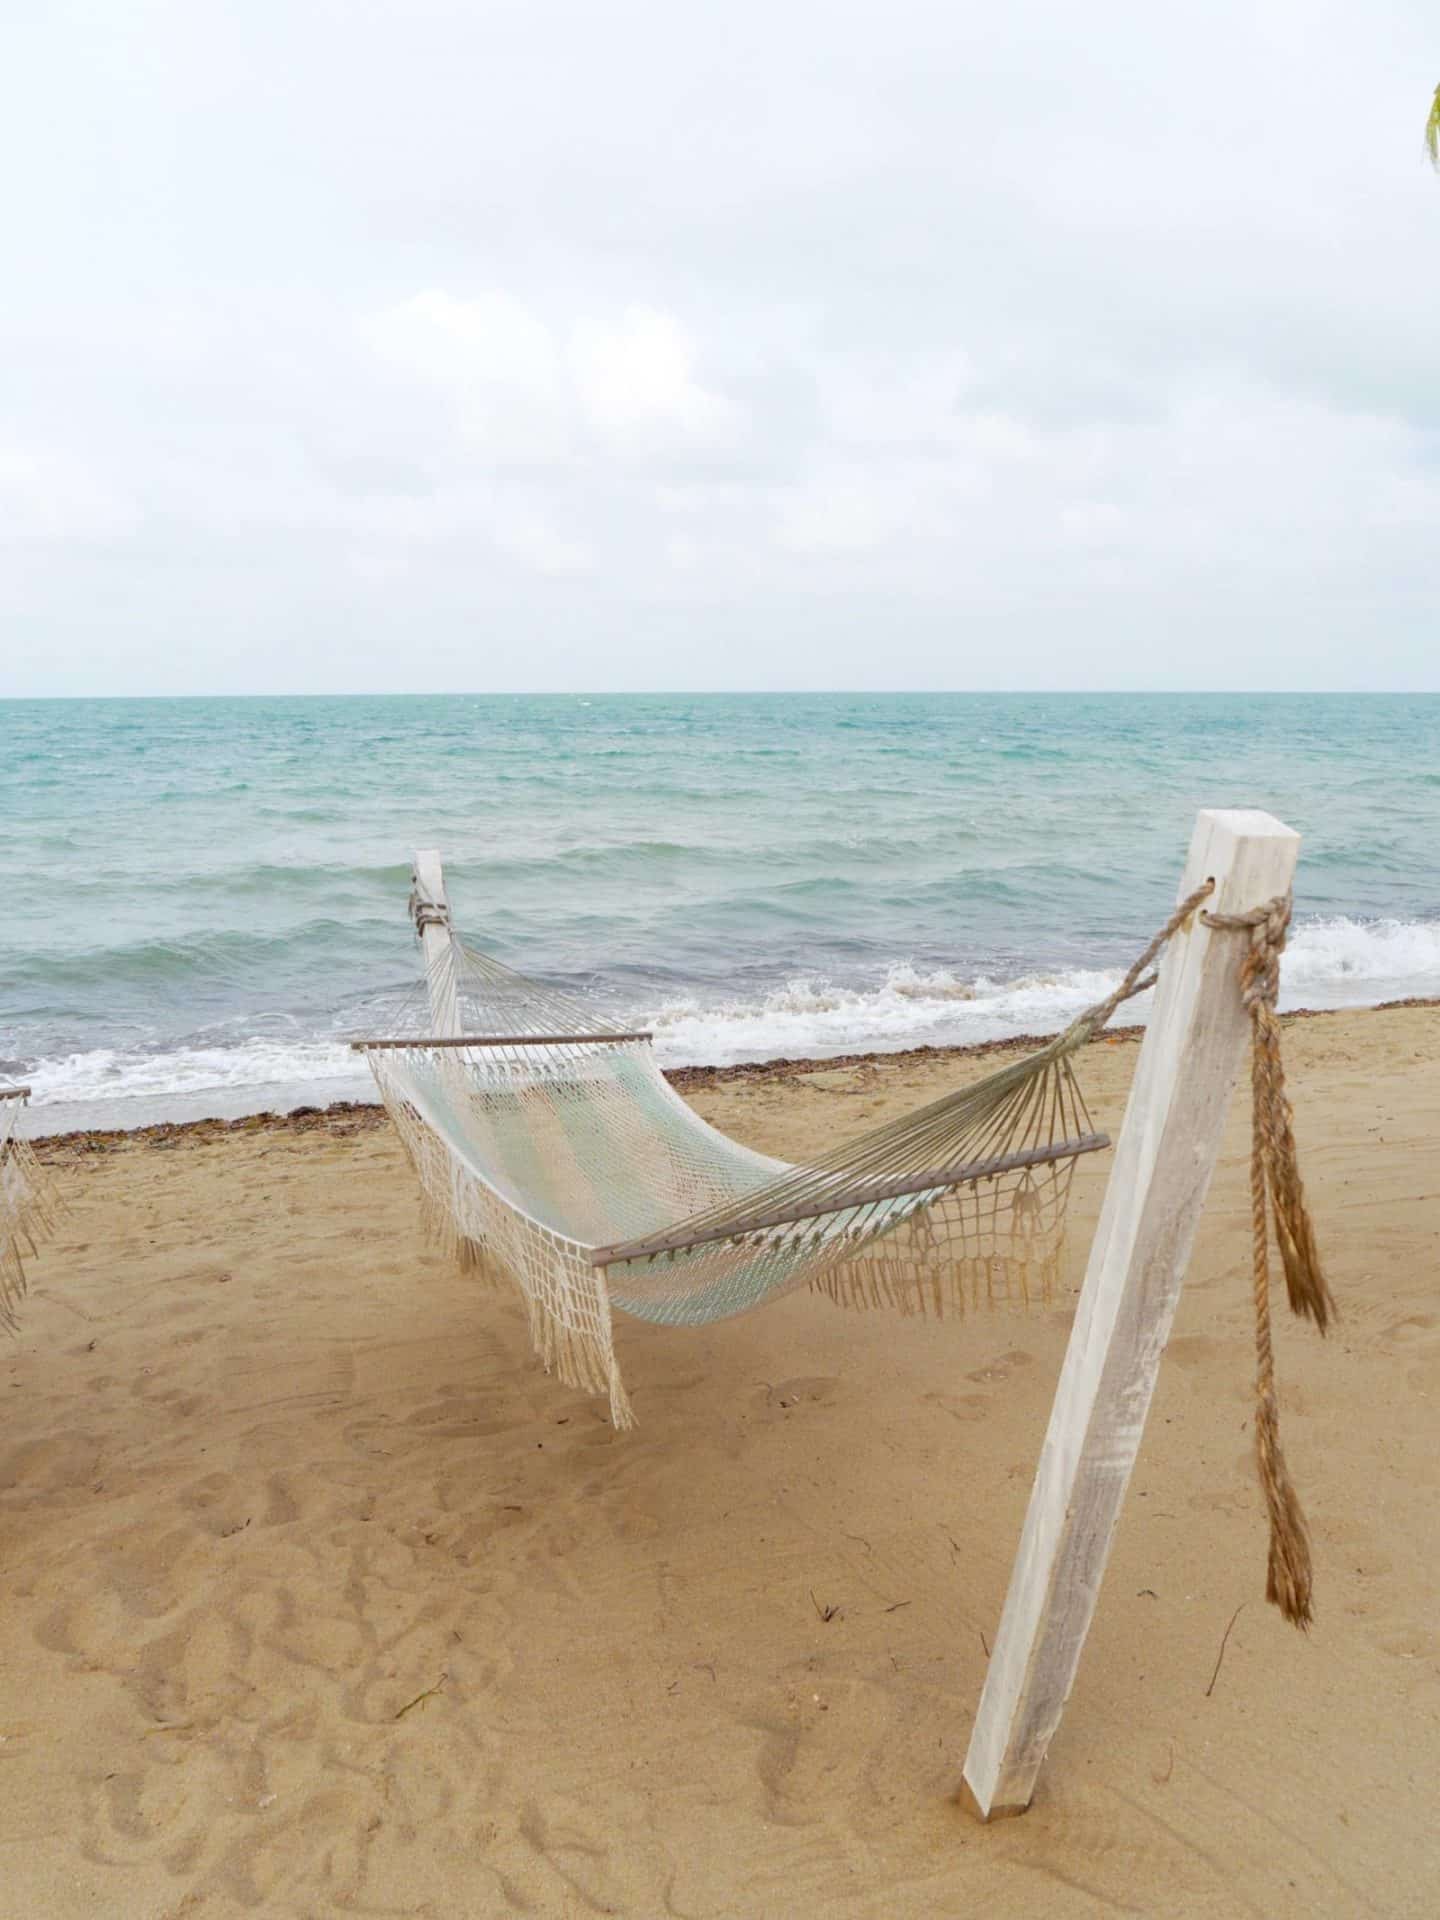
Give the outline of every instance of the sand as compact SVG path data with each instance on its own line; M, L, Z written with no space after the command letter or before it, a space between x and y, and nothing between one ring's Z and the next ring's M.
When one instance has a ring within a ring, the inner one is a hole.
M1066 1293L1050 1310L937 1324L846 1313L808 1294L704 1332L619 1328L640 1430L615 1436L599 1405L548 1380L530 1359L521 1310L417 1246L413 1186L387 1124L365 1112L48 1148L71 1211L32 1275L21 1338L0 1348L0 1916L281 1914L628 1916L1420 1915L1440 1907L1440 1447L1440 1010L1409 1008L1296 1021L1286 1031L1302 1151L1343 1324L1328 1342L1285 1320L1280 1345L1285 1440L1316 1539L1318 1624L1306 1639L1263 1604L1264 1529L1251 1465L1244 1116L1238 1103L1079 1680L1029 1815L983 1829L953 1799L1102 1183L1104 1156L1082 1163ZM900 1060L688 1082L704 1113L760 1146L801 1154L987 1064L913 1055ZM1135 1046L1094 1046L1083 1065L1100 1124L1117 1126Z

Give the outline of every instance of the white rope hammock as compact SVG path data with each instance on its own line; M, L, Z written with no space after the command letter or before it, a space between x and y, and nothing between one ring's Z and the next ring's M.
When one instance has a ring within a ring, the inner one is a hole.
M411 910L433 956L423 987L398 1010L392 1033L351 1043L365 1054L421 1182L431 1227L467 1259L513 1281L526 1299L536 1351L568 1384L607 1393L617 1427L633 1421L613 1348L612 1311L670 1325L709 1324L809 1283L840 1303L937 1312L971 1303L1047 1298L1055 1275L1074 1159L1109 1143L1093 1130L1070 1064L1082 1023L1040 1051L799 1167L753 1151L713 1129L673 1091L656 1065L649 1034L615 1027L587 1008L462 945L442 904L413 897Z

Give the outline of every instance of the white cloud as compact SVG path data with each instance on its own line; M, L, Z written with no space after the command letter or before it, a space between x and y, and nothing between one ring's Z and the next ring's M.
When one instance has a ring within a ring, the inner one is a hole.
M942 447L955 445L963 434L962 407L975 372L968 355L953 349L936 353L896 355L871 350L865 354L826 352L810 360L818 391L819 411L827 435L840 443L870 447Z
M563 456L570 444L573 405L556 342L549 327L516 298L501 292L485 292L464 300L432 288L366 319L360 331L389 364L448 392L456 408L460 430L484 452L497 458L552 460Z
M779 547L802 553L870 552L896 586L903 582L910 567L910 543L917 541L955 541L964 535L964 516L985 494L989 485L986 474L961 454L949 462L917 461L890 455L881 447L869 459L821 457L801 480L776 490L774 502L774 536Z
M1128 520L1124 510L1109 501L1094 500L1069 503L1060 508L1060 526L1066 538L1078 545L1089 547L1107 547L1116 544L1123 535Z
M87 461L62 452L0 442L0 542L84 542L111 540L129 535L138 526L140 516L134 499L105 479Z
M490 530L498 547L538 573L549 576L566 576L587 572L592 565L591 556L583 544L566 539L539 510L514 505L497 510Z
M556 463L580 457L591 434L629 454L659 453L732 444L741 429L738 409L697 379L695 346L673 314L635 304L607 317L552 323L508 293L491 291L463 299L432 288L366 319L361 334L387 363L450 394L460 430L481 455L503 460Z
M739 436L739 411L728 400L702 386L697 380L695 347L672 315L646 307L632 305L616 322L580 324L571 339L569 358L584 416L599 432L627 444L729 445Z
M1203 24L1106 0L1072 18L1045 0L962 14L936 0L812 13L735 0L718 35L663 0L618 0L618 12L541 0L486 11L443 0L342 10L323 0L252 0L244 9L85 8L57 0L26 28L27 84L0 115L0 168L29 187L7 211L0 592L33 638L0 654L0 690L133 690L211 671L195 635L242 623L254 685L331 685L331 658L310 635L339 630L357 685L452 685L477 618L516 640L484 672L652 686L689 675L759 684L963 681L985 671L1040 685L1094 668L1116 682L1433 684L1440 567L1439 190L1417 151L1434 1L1394 0L1380 26L1351 8L1218 0ZM1275 102L1304 100L1310 143ZM96 619L101 605L144 609L129 623Z

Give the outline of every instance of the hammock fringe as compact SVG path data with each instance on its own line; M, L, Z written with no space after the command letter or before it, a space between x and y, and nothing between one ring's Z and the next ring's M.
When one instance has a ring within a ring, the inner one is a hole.
M809 1289L839 1307L855 1311L893 1311L904 1317L964 1319L969 1313L1009 1309L1023 1311L1052 1304L1057 1290L1059 1259L1058 1249L1032 1260L988 1256L952 1263L936 1263L928 1273L911 1261L870 1257L811 1278Z
M507 1276L489 1256L482 1241L467 1235L461 1230L451 1206L436 1198L422 1182L420 1190L420 1208L422 1235L441 1257L453 1261L461 1271L475 1274L493 1285L499 1286Z
M25 1099L25 1090L0 1088L0 1328L13 1333L18 1331L20 1307L29 1289L25 1262L37 1255L40 1246L55 1230L61 1209L60 1199L46 1169L39 1162L30 1143L18 1132L19 1115Z

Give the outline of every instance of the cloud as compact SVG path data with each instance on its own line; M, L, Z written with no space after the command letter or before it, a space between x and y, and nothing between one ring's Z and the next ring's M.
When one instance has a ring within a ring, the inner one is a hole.
M913 542L953 542L963 537L965 518L985 497L990 482L984 466L959 449L945 460L921 460L893 454L882 441L868 457L822 457L802 479L775 492L772 535L780 547L803 553L865 552L888 554L893 565Z
M431 288L361 321L361 332L383 361L434 386L450 398L461 434L493 459L552 460L566 452L571 441L573 399L552 331L517 299L502 292L484 291L464 300Z
M102 476L87 459L51 449L0 442L0 543L44 542L59 545L113 540L130 534L140 522L135 500Z
M593 428L625 445L731 445L742 431L739 410L732 402L700 385L696 377L696 350L673 315L638 305L627 309L617 323L580 325L571 339L568 356L584 416Z
M1377 24L1330 0L1309 9L1218 0L1202 22L1106 0L1072 18L1043 0L977 13L930 0L825 15L737 0L713 34L662 0L510 5L263 0L227 13L153 0L101 8L59 0L26 22L27 84L0 119L0 166L28 187L7 206L0 495L8 649L0 650L0 691L331 686L338 656L355 686L837 684L1436 684L1440 485L1440 192L1415 150L1432 23L1420 0L1395 0ZM212 652L196 636L236 631L244 640Z
M731 444L742 427L738 408L697 380L695 347L674 314L636 304L609 316L550 323L509 293L489 291L464 298L431 288L364 320L361 333L385 361L451 394L461 432L480 454L499 461L556 462L581 456L588 435L626 454Z

